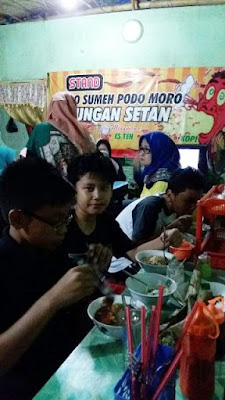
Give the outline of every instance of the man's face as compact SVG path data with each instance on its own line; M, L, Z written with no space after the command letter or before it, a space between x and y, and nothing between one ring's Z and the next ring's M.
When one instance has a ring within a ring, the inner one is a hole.
M110 183L106 181L100 176L93 174L88 173L81 177L80 179L76 184L76 207L85 215L97 215L102 213L106 209L110 202L112 194L112 188Z
M179 216L185 215L186 214L191 215L195 209L196 207L197 202L202 196L202 191L199 191L191 189L186 189L185 191L181 192L178 194L174 194L173 192L169 191L170 193L169 194L173 211Z
M24 213L24 214L28 221L23 228L23 238L33 246L39 248L41 248L49 250L53 250L60 246L64 238L67 231L67 222L71 205L72 204L68 204L60 206L44 206L37 210L31 215ZM37 218L40 217L40 220Z

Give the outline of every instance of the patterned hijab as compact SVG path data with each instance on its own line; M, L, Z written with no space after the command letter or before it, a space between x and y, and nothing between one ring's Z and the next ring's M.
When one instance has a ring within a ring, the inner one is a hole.
M147 133L141 136L139 142L139 148L141 145L144 138L147 141L150 147L152 155L152 160L150 165L144 167L142 174L143 179L145 184L148 189L157 181L161 180L168 181L173 171L180 167L180 157L179 152L174 142L170 138L169 136L160 131L156 131Z
M70 141L77 147L80 153L83 153L96 151L96 149L93 138L89 132L86 128L84 123L79 122L77 119L77 107L74 98L70 93L66 92L57 92L52 98L50 102L48 110L47 121L52 125L58 130L67 136Z

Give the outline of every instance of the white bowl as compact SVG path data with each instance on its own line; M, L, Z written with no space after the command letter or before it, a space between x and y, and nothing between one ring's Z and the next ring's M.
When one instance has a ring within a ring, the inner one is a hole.
M97 327L98 327L101 332L111 337L113 337L117 339L121 339L123 334L123 326L117 326L105 324L95 319L95 315L98 310L102 305L102 302L105 297L99 297L91 302L88 307L87 312L89 316ZM125 296L125 300L127 305L133 304L132 305L132 307L136 307L135 308L140 310L142 306L146 306L140 301L132 302L132 300L130 296ZM115 295L114 298L114 303L117 303L122 304L122 296L120 295ZM136 323L132 322L132 324L139 325L141 324L141 320Z
M167 265L166 264L162 265L154 265L147 263L143 261L146 257L157 256L159 256L164 257L164 253L165 254L165 256L169 261L174 257L172 253L166 252L165 253L162 250L144 250L146 251L142 251L136 254L136 259L140 266L143 270L150 273L154 273L166 275L167 267Z
M133 276L143 281L143 282L148 284L150 289L158 289L160 285L163 285L164 287L169 289L169 293L163 295L163 305L168 301L170 296L175 292L177 288L177 284L172 279L165 276L159 274L149 273L142 271ZM145 285L142 285L141 283L130 277L126 279L126 285L130 292L133 299L138 300L145 304L147 306L156 305L158 300L158 295L145 294L146 289Z

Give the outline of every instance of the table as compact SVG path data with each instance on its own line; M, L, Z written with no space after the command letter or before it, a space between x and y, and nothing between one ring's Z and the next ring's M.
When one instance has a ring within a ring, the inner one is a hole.
M95 326L60 367L34 398L34 400L114 400L113 391L115 385L122 375L123 371L123 359L121 342L110 338L100 332ZM216 393L212 400L222 400L225 386L225 361L216 363ZM185 400L184 396L180 393L179 385L177 382L176 391L176 400Z
M113 339L108 337L99 331L97 327L94 327L60 367L34 398L34 400L114 400L113 390L115 385L122 375L123 371L123 364L122 343ZM216 362L216 389L215 394L212 400L222 400L225 386L225 361L220 362ZM225 283L225 271L215 270L212 279ZM176 400L185 400L184 396L180 393L179 384L177 381L176 390Z
M46 384L34 398L36 400L113 400L113 388L121 376L123 371L123 365L122 344L121 342L108 337L99 331L97 327L94 327L77 347L70 355Z

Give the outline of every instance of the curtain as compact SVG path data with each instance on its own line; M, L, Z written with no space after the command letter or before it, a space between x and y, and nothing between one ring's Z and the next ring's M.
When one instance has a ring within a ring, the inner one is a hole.
M5 110L12 118L17 120L28 125L34 126L36 124L42 122L46 119L47 95L47 80L37 80L39 81L21 82L0 82L0 107L3 107Z

